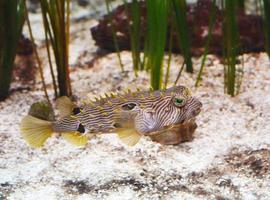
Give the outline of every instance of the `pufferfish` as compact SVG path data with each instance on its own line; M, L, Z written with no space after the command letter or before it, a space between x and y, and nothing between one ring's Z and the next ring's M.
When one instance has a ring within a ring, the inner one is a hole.
M56 102L56 106L59 110L60 115L60 119L55 121L48 121L28 115L23 118L21 122L20 128L22 136L31 147L41 147L49 137L55 133L59 134L68 141L76 145L83 146L94 136L98 134L117 133L121 141L128 145L132 146L136 144L142 136L149 136L161 133L166 134L166 130L169 130L195 118L201 112L202 103L196 98L192 96L189 89L184 86L175 86L165 90L128 92L124 94L114 94L92 101L86 102L81 105L76 105L67 97L60 97Z

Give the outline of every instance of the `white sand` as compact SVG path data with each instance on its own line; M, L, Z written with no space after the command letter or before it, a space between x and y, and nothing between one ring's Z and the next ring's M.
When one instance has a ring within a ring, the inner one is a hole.
M209 55L202 84L199 88L195 89L194 84L200 63L200 59L194 59L195 75L184 73L179 82L190 87L194 93L203 103L203 110L197 119L198 127L193 141L175 146L162 146L145 137L134 147L128 147L122 144L115 135L103 135L91 140L85 148L78 148L71 145L62 139L54 137L50 138L42 149L31 149L20 136L19 127L20 120L26 115L31 104L44 98L39 80L33 90L14 93L0 105L0 199L28 200L75 199L81 200L88 199L193 199L270 199L270 64L266 53L257 54L244 56L245 74L241 90L241 94L233 98L223 94L223 67L215 57ZM149 76L144 72L139 72L139 78L135 77L131 69L132 63L130 53L126 52L121 53L125 67L125 72L121 73L116 54L111 54L97 60L90 69L88 62L93 58L92 53L96 50L91 39L88 28L92 25L92 21L78 23L76 27L72 27L71 53L70 57L71 65L80 66L72 69L71 76L74 94L81 98L93 97L93 95L125 88L138 86L145 89L145 85L149 85ZM170 84L174 81L182 62L181 56L175 56L172 63ZM40 52L46 66L46 55L44 47ZM49 94L53 98L52 84L48 84ZM45 70L47 84L50 83L49 71ZM40 27L40 19L33 23ZM14 88L19 84L15 83L11 86ZM37 37L42 39L42 35Z
M91 140L85 148L77 148L69 144L60 138L50 138L43 149L30 149L21 138L19 131L19 124L22 117L27 114L30 104L43 98L43 94L38 83L36 90L14 93L5 101L0 103L0 199L127 199L270 199L270 86L270 65L266 53L256 55L245 55L245 76L242 87L241 94L233 98L223 94L222 72L223 68L217 59L212 56L206 68L202 86L196 89L193 87L196 76L184 73L179 82L191 87L195 96L199 97L203 103L203 111L197 118L198 127L193 141L175 146L163 146L153 142L148 138L144 138L134 147L128 147L122 144L115 135L104 135ZM93 68L84 67L75 69L71 74L74 93L80 97L90 96L112 90L148 84L148 75L142 72L136 79L131 69L130 53L122 52L126 73L121 74L118 65L116 54L111 54L96 61ZM181 64L179 58L175 57L172 64L173 81ZM194 62L197 73L199 59L195 59Z

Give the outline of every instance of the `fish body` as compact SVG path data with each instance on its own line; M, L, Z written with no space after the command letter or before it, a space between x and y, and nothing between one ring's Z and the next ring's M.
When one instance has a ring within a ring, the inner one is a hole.
M47 132L53 132L60 133L64 137L73 143L84 144L94 135L114 132L118 134L121 140L129 145L133 145L137 143L142 135L148 136L162 132L167 132L164 130L170 129L191 119L198 115L201 109L202 105L200 101L191 95L189 89L183 86L176 86L165 90L149 91L139 91L133 92L129 91L124 94L108 95L95 101L89 101L82 105L75 105L66 97L60 98L57 103L62 117L58 120L53 122L47 122L43 120L47 128ZM38 138L32 129L34 124L28 125L34 117L28 116L21 123L21 133L31 146L40 146L46 141L44 136L43 140L38 142ZM29 136L35 135L35 140ZM38 121L38 118L33 121Z

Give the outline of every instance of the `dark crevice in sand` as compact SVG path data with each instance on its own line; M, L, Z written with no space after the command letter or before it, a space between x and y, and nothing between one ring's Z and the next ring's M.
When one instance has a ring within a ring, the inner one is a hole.
M3 183L1 183L0 186L0 200L4 200L8 199L9 194L13 191L13 185L7 182Z
M231 153L226 156L225 160L228 164L236 173L240 173L248 177L264 178L268 176L270 176L270 149L268 149L262 148L264 149L252 150L238 151L234 149Z

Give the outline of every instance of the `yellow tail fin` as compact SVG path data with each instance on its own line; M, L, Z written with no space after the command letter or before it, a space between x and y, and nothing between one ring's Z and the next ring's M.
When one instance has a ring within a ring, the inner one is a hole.
M22 119L20 126L20 128L22 136L27 142L31 147L41 147L45 142L52 134L53 133L52 124L51 122L39 119L35 117L28 115Z

